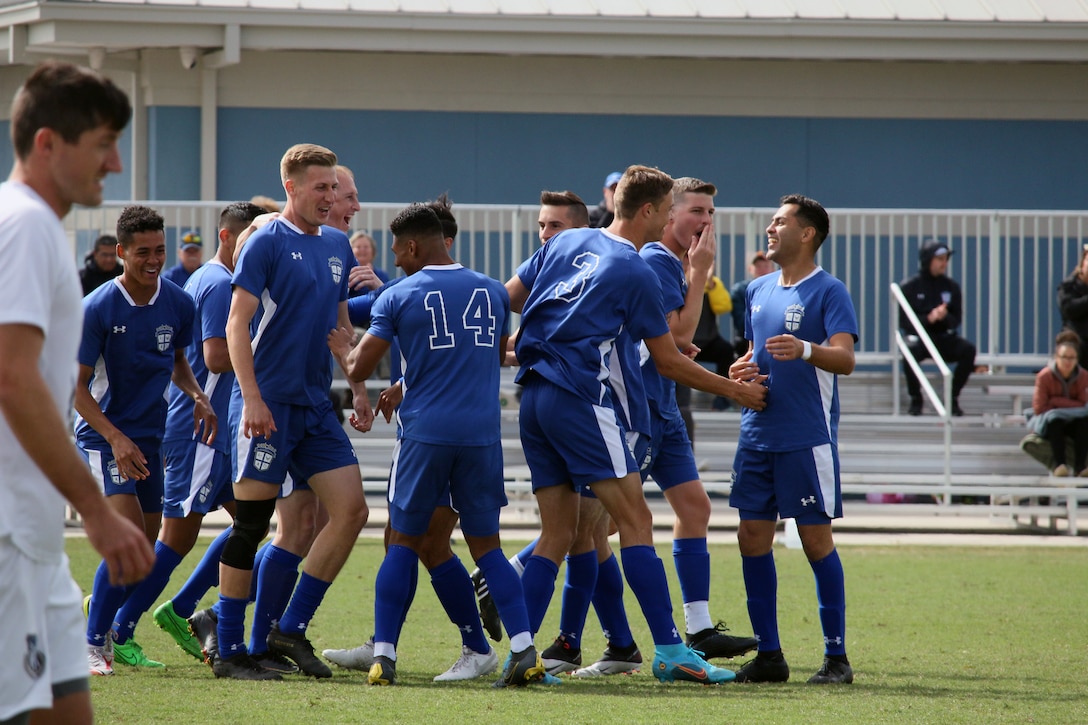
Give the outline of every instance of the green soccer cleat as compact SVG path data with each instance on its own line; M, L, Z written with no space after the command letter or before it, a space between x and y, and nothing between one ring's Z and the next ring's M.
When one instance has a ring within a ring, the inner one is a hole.
M165 668L164 664L147 658L143 651L141 646L136 642L134 638L130 638L126 643L114 643L114 662L119 662L127 666L138 667L153 669Z
M168 600L157 608L153 614L153 619L162 630L169 634L183 651L200 661L204 660L201 644L194 635L189 625L188 620L176 614L173 607L172 601Z

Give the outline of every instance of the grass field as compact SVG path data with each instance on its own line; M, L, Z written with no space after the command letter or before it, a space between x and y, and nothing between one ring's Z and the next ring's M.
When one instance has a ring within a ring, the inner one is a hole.
M648 673L652 644L636 604L628 591L628 612L648 665L641 674L588 681L565 679L561 687L494 691L486 680L440 685L430 681L459 655L460 634L445 618L424 574L399 647L397 688L367 687L364 673L335 670L333 680L317 681L294 677L283 683L245 683L215 680L208 668L182 653L147 614L136 633L147 654L168 664L166 671L136 671L119 665L115 677L93 679L92 692L99 723L428 723L823 723L1088 723L1088 549L890 547L841 547L847 581L848 650L856 674L855 685L817 688L803 684L822 661L822 644L811 572L800 551L778 549L780 637L793 674L789 684L702 686L684 683L661 685ZM382 553L380 541L361 540L309 630L315 649L356 646L372 632L373 580ZM714 573L710 609L739 633L749 632L736 546L711 546ZM73 538L68 546L76 579L87 592L98 560L83 539ZM592 612L582 647L587 663L594 660L605 644ZM536 644L546 648L557 630L559 590ZM658 547L669 574L674 603L680 599L668 547ZM179 568L165 596L173 594L196 559ZM464 544L454 548L467 561Z

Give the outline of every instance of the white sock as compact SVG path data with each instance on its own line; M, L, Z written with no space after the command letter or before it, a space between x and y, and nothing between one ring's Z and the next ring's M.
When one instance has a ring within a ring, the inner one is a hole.
M714 626L710 616L708 604L707 600L689 602L684 604L684 612L686 624L686 630L688 634L694 634Z
M374 653L375 657L382 656L394 661L397 659L395 647L392 643L382 642L375 642L374 647Z
M513 653L521 652L533 645L533 640L531 635L527 631L516 634L510 638L510 646Z

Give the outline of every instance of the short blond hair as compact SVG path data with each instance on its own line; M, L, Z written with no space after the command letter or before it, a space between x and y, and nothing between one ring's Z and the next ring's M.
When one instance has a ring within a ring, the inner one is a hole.
M336 169L337 163L337 155L327 148L314 144L304 143L292 146L283 155L280 166L281 172L281 181L285 182L289 178L293 178L311 166L318 166Z
M633 219L646 203L657 205L672 191L674 183L672 177L659 169L638 165L632 165L626 169L621 178L614 196L615 214L618 219Z

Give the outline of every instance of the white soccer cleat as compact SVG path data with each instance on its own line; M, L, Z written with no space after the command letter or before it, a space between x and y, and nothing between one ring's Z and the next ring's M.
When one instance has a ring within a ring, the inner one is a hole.
M97 676L106 676L113 675L114 671L112 665L113 658L112 645L112 637L107 645L102 646L88 645L88 652L89 674Z
M462 655L446 672L433 678L435 682L444 682L468 680L494 673L498 667L498 658L496 652L492 649L486 654L478 653L466 646L462 646Z
M600 660L588 666L571 672L573 677L582 678L598 677L639 672L642 665L642 657L636 645L632 643L627 649L614 648L609 644Z
M363 645L350 649L324 649L322 655L332 663L347 669L369 671L376 661L374 650L374 641L371 637Z

